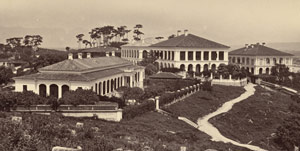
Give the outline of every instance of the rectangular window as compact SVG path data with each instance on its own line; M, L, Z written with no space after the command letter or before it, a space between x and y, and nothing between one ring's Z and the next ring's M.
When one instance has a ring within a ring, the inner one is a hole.
M27 85L23 85L23 91L27 91Z
M254 59L251 59L251 65L254 65L255 63Z
M196 54L196 60L201 60L201 51L197 51Z
M229 63L231 63L231 59L233 58L229 57Z
M209 53L210 52L206 51L204 53L204 60L209 60Z
M171 53L172 52L168 51L168 60L172 59L171 58Z
M224 60L224 53L225 52L221 51L219 53L219 60Z
M188 51L188 60L193 60L193 51Z
M180 51L180 60L185 60L185 51Z
M245 58L243 56L242 60L242 64L245 64Z
M212 51L211 54L211 60L216 60L217 59L217 55L216 51Z
M250 59L248 57L246 60L246 64L249 65Z

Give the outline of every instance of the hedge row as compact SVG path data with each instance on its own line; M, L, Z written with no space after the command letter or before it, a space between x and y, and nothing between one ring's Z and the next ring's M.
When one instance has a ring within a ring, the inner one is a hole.
M174 92L164 93L160 96L159 101L159 105L162 106L166 104L170 103L176 99L178 99L196 90L212 90L211 82L209 80L208 82L204 82L201 86L201 84L193 86L191 86L178 90ZM125 107L123 111L123 119L131 119L135 117L143 114L147 112L155 110L155 102L151 100L147 100L139 105L129 106Z

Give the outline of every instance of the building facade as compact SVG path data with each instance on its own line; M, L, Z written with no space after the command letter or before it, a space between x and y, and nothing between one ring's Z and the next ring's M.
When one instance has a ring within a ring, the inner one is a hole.
M154 56L158 59L156 61L158 69L167 68L172 68L176 67L186 71L201 72L205 70L215 69L221 64L228 64L228 51L229 47L206 39L185 32L185 33L176 37L166 40L147 46L136 46L135 49L130 49L134 47L122 47L121 53L121 57L129 60L133 60L136 62L140 61L150 55Z
M109 56L105 57L74 59L69 55L69 59L52 65L41 68L38 73L34 74L17 77L14 78L15 82L15 91L19 92L26 91L32 91L42 96L53 96L57 98L61 98L66 91L80 89L91 89L99 95L111 96L114 95L116 89L123 86L134 87L138 87L143 88L144 71L144 67L133 65L133 63L119 57Z
M293 63L293 55L288 53L282 52L278 50L272 48L266 47L264 43L262 44L256 43L258 44L245 45L245 47L238 49L229 52L229 63L238 65L242 68L244 68L251 73L255 75L264 74L270 74L271 72L271 68L277 64L283 64L290 68L292 67Z

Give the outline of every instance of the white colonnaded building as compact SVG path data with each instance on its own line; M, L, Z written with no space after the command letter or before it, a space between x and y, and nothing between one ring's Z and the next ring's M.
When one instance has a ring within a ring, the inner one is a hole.
M85 58L73 59L72 54L69 54L69 58L61 62L48 66L39 69L39 72L34 74L17 77L14 78L15 82L15 91L19 92L26 91L32 91L42 96L53 96L57 98L61 98L66 91L80 89L91 89L99 95L111 96L114 95L115 90L123 86L134 87L138 87L143 88L143 80L145 76L144 67L139 66L135 65L131 62L126 60L119 57L111 56L92 58Z
M249 44L251 45L246 44L245 47L234 50L229 52L229 63L238 65L242 68L244 68L251 73L255 75L264 74L270 74L271 72L271 68L277 64L283 64L290 68L293 66L293 55L288 53L284 52L265 46L265 43L259 44L261 43L256 43L258 44Z
M121 57L131 61L136 62L140 61L150 55L157 57L157 65L159 69L164 68L172 68L174 67L182 69L186 71L192 71L198 73L206 70L215 69L221 64L228 64L228 52L229 47L225 45L209 40L202 38L192 34L188 34L187 30L185 30L184 34L176 36L176 37L166 40L155 43L153 43L157 41L152 41L152 43L148 43L143 46L133 45L128 44L122 47L121 53Z

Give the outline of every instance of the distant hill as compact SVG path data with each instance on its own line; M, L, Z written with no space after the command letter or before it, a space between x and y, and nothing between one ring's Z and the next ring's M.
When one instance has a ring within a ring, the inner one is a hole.
M296 56L300 56L300 42L278 42L274 43L266 43L266 46L269 47L282 51L289 53L290 53ZM243 45L232 45L230 49L230 50L234 50L245 46Z

